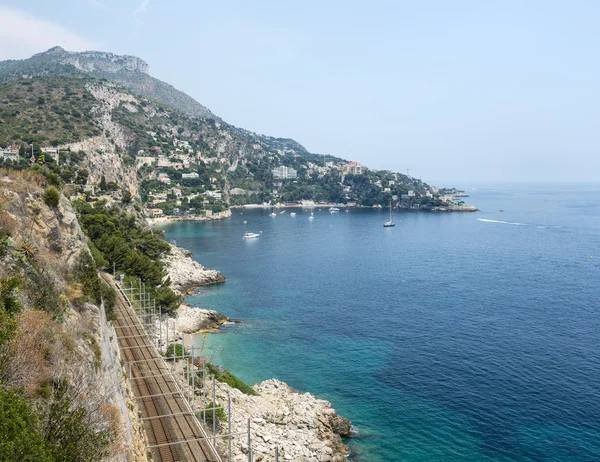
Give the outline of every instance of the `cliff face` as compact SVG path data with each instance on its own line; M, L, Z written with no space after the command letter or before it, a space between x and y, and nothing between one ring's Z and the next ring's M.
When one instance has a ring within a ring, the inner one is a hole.
M191 253L181 248L171 245L171 250L161 258L166 267L167 274L171 281L171 288L177 292L186 295L191 294L193 290L201 286L225 282L225 277L219 271L206 268L191 259Z
M148 64L138 57L96 51L76 52L69 52L57 46L24 60L12 60L0 62L0 82L5 82L25 77L57 76L64 77L88 77L103 78L109 81L122 85L138 95L166 104L190 116L217 119L215 115L208 109L186 94L176 89L170 85L151 76Z
M18 300L22 308L15 316L17 333L12 340L0 342L0 383L4 390L23 389L27 398L36 402L40 413L52 402L53 396L48 390L48 384L68 383L67 391L72 407L83 410L87 423L96 432L104 432L113 439L103 460L123 461L145 460L142 432L135 401L123 373L114 329L107 320L104 304L85 296L85 285L78 276L78 272L85 271L80 259L90 253L87 242L69 200L62 195L56 206L48 205L44 195L44 178L30 171L10 171L0 170L0 278L18 280ZM96 275L93 267L90 276Z

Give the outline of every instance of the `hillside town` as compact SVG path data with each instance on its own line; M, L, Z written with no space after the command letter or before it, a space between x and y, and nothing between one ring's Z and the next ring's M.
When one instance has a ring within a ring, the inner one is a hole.
M371 169L356 161L328 160L325 155L322 162L305 161L301 156L279 153L269 156L272 165L262 182L253 180L254 189L246 189L235 184L227 175L232 170L228 159L200 151L188 141L180 138L148 131L149 148L138 150L135 160L135 168L140 184L140 196L149 218L173 217L203 217L208 219L232 206L312 206L332 204L349 207L382 207L391 202L395 208L449 210L470 210L459 198L465 196L463 191L438 189L410 176L388 171ZM61 150L53 147L25 146L0 147L1 162L37 164L41 162L70 163L73 158L86 153L73 154L69 148ZM101 179L95 184L87 184L87 176L84 172L73 179L74 193L92 200L96 198L121 198L124 192L115 184Z

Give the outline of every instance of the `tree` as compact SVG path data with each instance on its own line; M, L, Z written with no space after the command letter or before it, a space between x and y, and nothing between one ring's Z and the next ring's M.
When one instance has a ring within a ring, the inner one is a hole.
M79 406L72 399L68 384L63 380L54 385L54 393L43 412L41 432L46 442L46 447L50 449L55 462L83 462L102 461L108 454L108 447L112 439L112 434L107 431L97 430L90 422L90 414L83 406Z
M83 168L79 170L78 170L77 174L76 183L81 185L85 185L87 182L89 175L89 173L87 169Z
M38 431L38 420L27 401L19 392L0 390L0 460L7 461L38 461L43 462L52 460L42 437Z
M124 188L122 191L122 201L124 204L128 204L131 203L132 199L132 195L130 191L129 190Z
M106 191L108 188L106 179L104 175L102 175L101 180L99 186L101 190L102 191Z
M162 307L163 311L169 312L179 308L179 307L183 301L183 297L173 292L169 287L163 286L158 288L155 295L157 305Z

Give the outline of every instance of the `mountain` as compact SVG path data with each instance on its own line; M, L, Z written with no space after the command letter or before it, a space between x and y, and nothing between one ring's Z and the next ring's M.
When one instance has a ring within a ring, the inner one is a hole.
M0 147L21 146L20 168L27 166L32 143L35 156L44 148L56 147L69 152L56 172L66 184L87 186L87 192L105 193L109 183L113 193L126 189L134 198L139 195L148 206L155 205L167 214L183 212L203 213L224 211L232 205L306 201L344 203L366 206L386 206L393 201L396 206L406 208L430 208L456 205L448 198L442 199L437 189L413 177L388 171L373 170L337 157L311 153L295 140L258 134L227 124L191 98L167 84L151 77L146 63L137 57L98 52L71 53L56 47L25 60L0 62Z
M58 46L23 60L10 60L0 62L0 83L27 77L46 77L50 76L75 77L92 77L117 83L135 94L172 107L190 116L205 118L219 119L210 110L199 103L191 97L168 84L151 76L146 62L137 57L96 51L76 52L69 52Z

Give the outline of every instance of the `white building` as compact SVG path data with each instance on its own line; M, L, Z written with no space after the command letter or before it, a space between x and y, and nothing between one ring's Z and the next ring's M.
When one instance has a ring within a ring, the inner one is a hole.
M167 185L170 184L171 181L169 176L165 173L158 173L157 176L157 180L162 183Z
M297 178L297 172L294 168L284 166L280 166L272 170L272 173L275 179L293 179Z
M4 161L5 160L18 161L19 159L19 155L18 150L13 150L9 148L5 149L0 149L0 155Z
M199 178L199 174L197 172L194 172L190 173L183 173L182 175L182 179L197 179Z
M219 200L222 199L222 193L215 191L206 191L204 194L207 196L212 197L215 199Z

